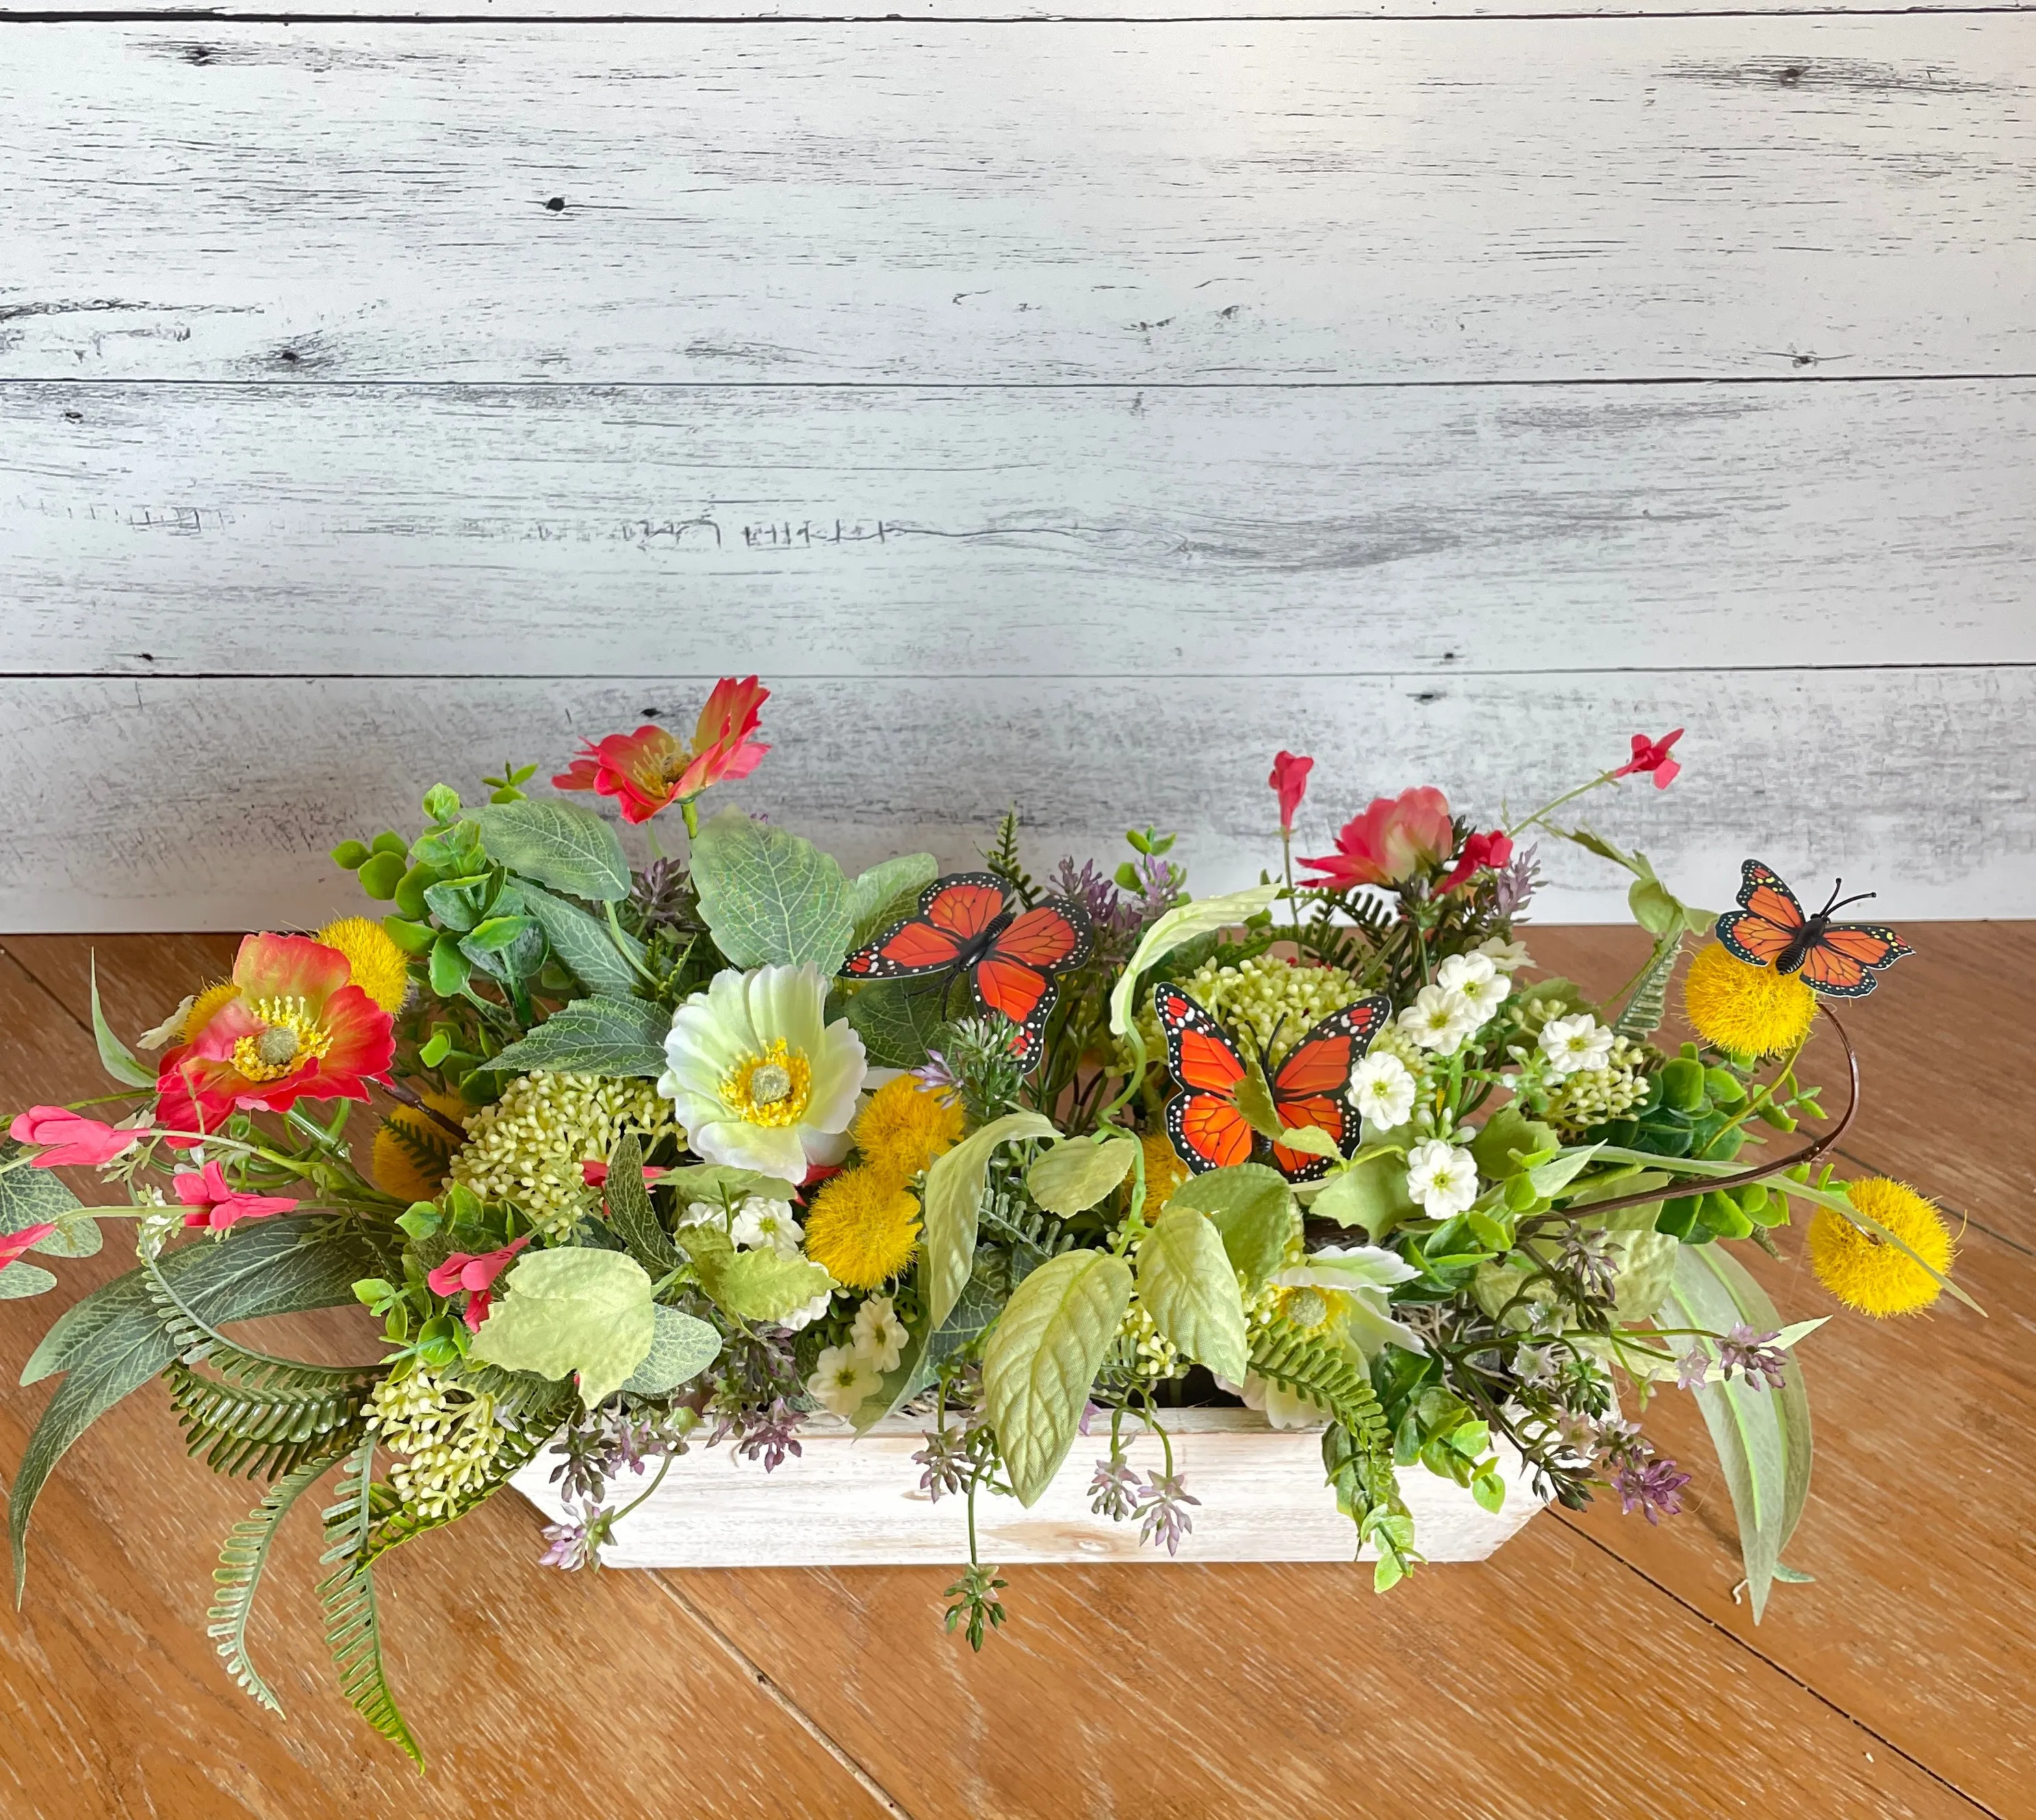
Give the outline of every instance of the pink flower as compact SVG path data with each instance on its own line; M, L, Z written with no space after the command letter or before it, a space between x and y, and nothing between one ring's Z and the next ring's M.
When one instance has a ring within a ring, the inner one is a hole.
M1311 757L1294 755L1283 750L1276 754L1268 784L1278 795L1282 834L1291 833L1294 817L1306 793L1308 775L1314 762Z
M179 1172L172 1183L179 1200L191 1210L184 1214L184 1226L224 1231L243 1219L261 1219L292 1211L300 1204L295 1199L252 1195L232 1188L224 1180L221 1164L215 1161L205 1163L202 1172Z
M464 1319L469 1330L477 1330L486 1316L492 1301L492 1285L520 1251L531 1241L527 1233L500 1249L486 1254L453 1253L427 1274L427 1285L433 1294L448 1298L463 1289L468 1296Z
M1453 870L1438 888L1438 896L1457 889L1480 869L1504 867L1511 859L1514 843L1503 830L1495 829L1489 833L1469 834Z
M1337 854L1303 860L1301 864L1324 875L1317 882L1342 889L1363 885L1391 886L1403 883L1446 858L1453 847L1454 834L1445 795L1431 786L1404 791L1397 799L1375 799L1364 812L1346 824L1336 837Z
M583 1162L583 1179L587 1186L598 1188L605 1186L609 1173L609 1167L606 1161L598 1159L588 1159ZM642 1169L643 1177L647 1184L653 1184L669 1172L662 1166L644 1165Z
M1610 773L1614 778L1642 772L1653 772L1657 789L1666 788L1680 771L1680 761L1670 756L1670 750L1685 731L1680 727L1657 741L1650 741L1644 734L1636 734L1631 737L1632 757L1628 763Z
M43 1169L71 1165L99 1166L122 1154L146 1133L138 1130L120 1130L100 1121L85 1117L62 1107L39 1105L15 1117L9 1127L9 1135L17 1142L27 1145L49 1146L31 1161L31 1167Z
M615 734L586 745L583 753L551 781L560 791L590 791L616 799L624 820L633 825L647 821L675 802L684 803L718 782L738 780L751 773L770 748L750 738L768 693L754 676L743 680L725 677L718 682L698 718L692 741L682 742L665 728L645 724L632 734Z
M0 1268L3 1268L17 1260L40 1241L55 1233L58 1229L54 1223L42 1222L22 1228L13 1233L0 1236Z

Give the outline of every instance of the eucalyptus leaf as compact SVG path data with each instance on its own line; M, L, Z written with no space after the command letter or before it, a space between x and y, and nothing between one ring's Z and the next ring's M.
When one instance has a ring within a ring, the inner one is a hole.
M1248 1368L1248 1343L1244 1308L1235 1268L1229 1259L1222 1237L1205 1214L1175 1202L1167 1207L1140 1247L1137 1262L1139 1297L1163 1335L1186 1356L1234 1383L1242 1383Z
M692 875L703 917L723 957L735 968L815 964L824 977L838 973L854 934L847 884L833 857L787 830L756 821L732 806L706 823L692 844Z
M1137 1139L1125 1134L1099 1134L1065 1139L1036 1157L1027 1174L1027 1187L1036 1204L1063 1219L1093 1207L1112 1192L1129 1172L1140 1150Z
M511 871L556 890L594 901L618 901L628 896L631 873L620 841L613 827L598 814L571 803L527 801L484 806L476 815L483 846L489 858Z
M921 893L938 876L938 863L933 855L921 853L890 858L860 874L849 883L846 907L852 926L850 946L861 946L911 912Z
M1268 908L1283 887L1272 883L1181 905L1164 913L1147 931L1112 991L1110 1001L1110 1027L1119 1036L1127 1034L1141 976L1174 949L1196 937L1242 923Z
M672 1019L669 1008L643 1001L598 996L572 1001L493 1059L490 1068L503 1073L583 1072L638 1078L654 1077L665 1072L666 1060L663 1044Z
M1756 1624L1763 1614L1777 1562L1795 1529L1807 1498L1812 1464L1812 1422L1800 1363L1793 1357L1781 1388L1753 1388L1742 1380L1700 1385L1695 1391L1729 1490L1737 1522L1750 1604ZM1783 1326L1767 1294L1723 1246L1677 1246L1668 1305L1674 1312L1673 1325L1722 1334L1740 1322L1766 1333Z
M1288 1242L1299 1231L1299 1218L1290 1186L1278 1171L1259 1163L1244 1163L1191 1176L1171 1198L1167 1206L1190 1208L1208 1215L1220 1235L1231 1265L1245 1274L1254 1293L1284 1263Z
M647 1396L665 1395L692 1380L711 1365L720 1352L721 1338L711 1324L679 1311L653 1305L654 1328L650 1350L621 1388L629 1394Z
M556 1380L576 1374L582 1403L590 1410L621 1386L649 1356L654 1336L651 1279L638 1263L623 1252L573 1245L526 1254L517 1259L503 1280L503 1288L470 1342L469 1356L488 1363Z
M616 931L584 909L529 884L522 892L526 910L543 930L552 953L593 994L624 999L640 993L643 981L637 969L647 958L643 945L626 931Z
M978 1218L991 1154L1000 1143L1056 1136L1052 1122L1037 1112L1013 1112L986 1124L933 1161L926 1173L922 1206L923 1228L921 1285L929 1321L937 1327L953 1307L971 1271L978 1234Z
M1055 1257L1020 1284L985 1342L982 1371L986 1407L1014 1493L1027 1508L1042 1496L1070 1449L1097 1370L1116 1335L1131 1297L1133 1274L1124 1259L1097 1251L1075 1250Z
M89 999L91 1021L97 1051L102 1066L111 1078L129 1086L153 1088L156 1082L156 1071L141 1063L115 1036L104 1015L96 980L96 951L89 959Z

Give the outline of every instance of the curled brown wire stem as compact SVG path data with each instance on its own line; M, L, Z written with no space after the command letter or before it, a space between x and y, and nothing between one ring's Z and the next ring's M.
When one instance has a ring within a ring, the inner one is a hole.
M1757 1167L1722 1176L1693 1176L1679 1188L1657 1188L1605 1199L1595 1199L1574 1203L1578 1210L1594 1214L1678 1198L1678 1194L1723 1191L1766 1180L1788 1170L1816 1161L1838 1142L1854 1116L1861 1101L1857 1055L1842 1023L1828 1004L1819 999L1818 1009L1830 1021L1843 1047L1848 1064L1849 1096L1847 1108L1830 1131L1793 1156L1767 1161ZM1672 1168L1678 1158L1663 1157L1664 1166Z

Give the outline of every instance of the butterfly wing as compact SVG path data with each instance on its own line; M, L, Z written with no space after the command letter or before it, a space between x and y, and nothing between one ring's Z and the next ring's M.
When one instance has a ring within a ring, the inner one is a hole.
M1714 929L1720 942L1737 958L1755 967L1777 965L1798 941L1807 920L1795 894L1778 874L1758 860L1748 859L1743 863L1742 885L1736 898L1742 909L1721 916Z
M1376 995L1332 1014L1310 1029L1280 1066L1269 1083L1277 1116L1287 1128L1311 1126L1325 1132L1347 1154L1361 1135L1361 1117L1348 1096L1352 1073L1389 1014L1389 999ZM1291 1182L1318 1180L1331 1166L1331 1160L1274 1144L1273 1161Z
M1046 1022L1057 998L1057 990L1050 976L1024 963L1005 958L993 952L977 964L971 974L975 1001L982 1010L1002 1015L1019 1028L1012 1045L1012 1054L1029 1067L1039 1060Z
M993 874L963 873L938 878L922 893L919 912L899 921L845 961L843 972L851 977L871 979L915 977L955 966L967 957L1005 912L1005 888Z
M1020 1028L1013 1052L1027 1063L1038 1060L1046 1022L1058 995L1052 976L1084 962L1092 950L1092 927L1083 908L1063 897L1049 897L993 931L971 972L976 1002L986 1010L1000 1013Z
M1182 1089L1169 1101L1167 1109L1167 1129L1174 1148L1192 1172L1197 1173L1249 1161L1254 1146L1254 1132L1235 1104L1235 1090L1246 1070L1236 1049L1203 1006L1176 987L1163 984L1155 990L1155 1005L1167 1042L1169 1067Z
M1883 926L1836 923L1827 927L1813 939L1802 963L1800 977L1815 991L1828 995L1861 999L1876 989L1877 970L1914 951L1898 940L1893 931Z

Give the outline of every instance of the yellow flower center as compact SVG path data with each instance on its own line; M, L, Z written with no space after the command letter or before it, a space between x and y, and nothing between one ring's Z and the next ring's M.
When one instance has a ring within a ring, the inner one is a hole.
M250 1082L262 1082L278 1079L326 1053L332 1044L332 1036L319 1025L303 997L261 998L248 1001L250 1009L265 1026L260 1032L239 1038L233 1050L234 1067Z
M730 1111L746 1122L772 1128L797 1125L805 1113L811 1096L811 1069L805 1053L791 1052L783 1038L772 1040L762 1054L747 1056L722 1082L722 1098Z
M1284 1313L1295 1324L1306 1329L1314 1329L1327 1320L1330 1310L1326 1298L1314 1288L1304 1286L1291 1290L1286 1297Z

